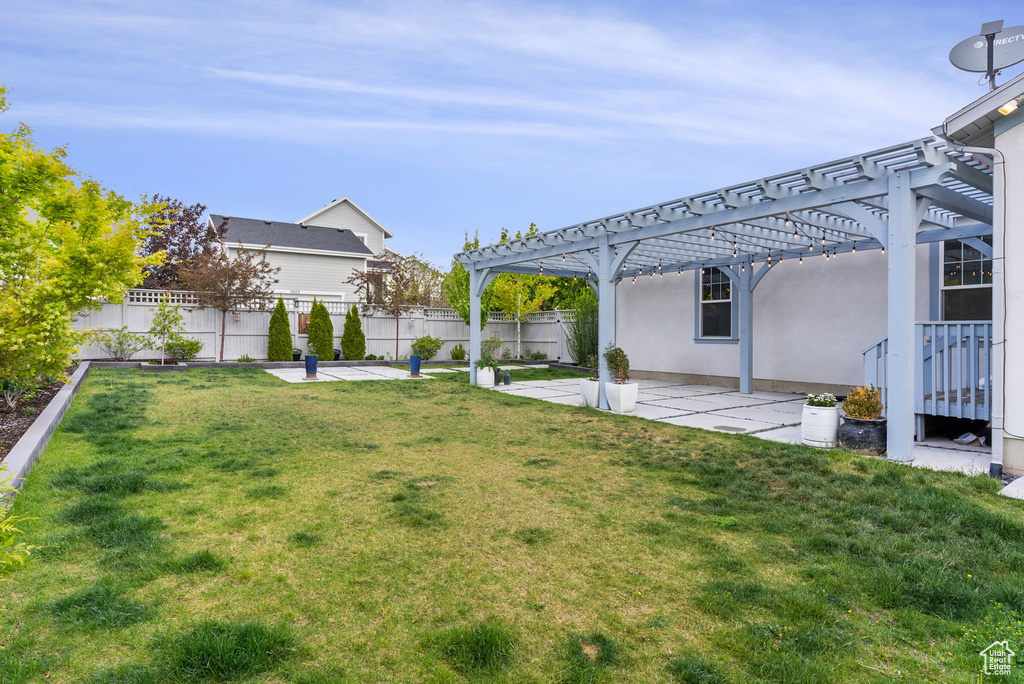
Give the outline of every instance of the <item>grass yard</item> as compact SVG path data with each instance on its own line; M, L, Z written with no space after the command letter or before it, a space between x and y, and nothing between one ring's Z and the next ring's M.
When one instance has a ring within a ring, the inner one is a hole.
M168 376L119 369L93 371L19 498L14 512L38 518L24 525L28 542L48 545L13 584L0 585L0 683L41 682L135 683L239 681L274 682L671 682L697 684L764 682L977 682L981 665L979 651L998 638L1023 652L1024 532L1022 503L999 497L995 480L915 470L875 460L611 415L470 388L463 373L433 380L287 384L257 369L213 369ZM514 379L570 376L556 370L515 371Z

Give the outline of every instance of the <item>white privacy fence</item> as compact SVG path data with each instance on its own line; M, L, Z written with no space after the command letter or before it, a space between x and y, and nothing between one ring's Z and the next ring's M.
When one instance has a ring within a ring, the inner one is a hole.
M411 307L398 318L376 312L367 314L359 310L368 354L395 358L396 324L398 336L398 358L411 354L411 344L417 338L425 336L438 337L444 344L435 359L449 360L452 347L460 343L469 352L469 328L454 310ZM130 290L123 304L105 304L102 309L78 314L76 329L115 328L127 327L133 333L146 333L151 326L153 310L165 292L158 290ZM245 355L258 360L266 360L270 312L243 310L227 313L225 320L224 360L234 360ZM522 349L545 353L548 359L570 362L565 340L565 322L572 312L550 311L530 314L522 325ZM204 344L198 360L215 360L219 355L221 316L220 311L196 309L194 296L189 292L170 291L170 302L181 305L187 336ZM306 353L306 334L298 334L301 315L310 313L313 299L284 299L288 313L293 347ZM502 348L515 353L516 322L503 320L500 314L491 314L483 333L484 338L498 336L503 342ZM335 347L339 348L346 314L352 303L324 302L334 326ZM78 353L81 359L101 359L106 357L100 347L83 346ZM158 352L145 351L134 358L153 358Z

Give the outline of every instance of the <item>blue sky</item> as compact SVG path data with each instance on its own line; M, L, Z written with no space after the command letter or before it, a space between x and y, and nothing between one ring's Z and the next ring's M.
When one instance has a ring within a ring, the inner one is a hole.
M546 230L927 135L932 125L984 93L976 75L958 71L947 60L949 48L993 18L1024 25L1024 11L1017 2L672 2L648 0L571 2L317 2L304 0L171 2L7 0L0 7L5 39L0 45L0 82L7 84L12 108L0 121L5 130L24 120L46 147L66 143L73 166L127 196L156 192L207 205L214 213L294 222L334 198L347 195L396 234L390 245L446 266L468 230L491 242L503 226L515 231L534 222Z

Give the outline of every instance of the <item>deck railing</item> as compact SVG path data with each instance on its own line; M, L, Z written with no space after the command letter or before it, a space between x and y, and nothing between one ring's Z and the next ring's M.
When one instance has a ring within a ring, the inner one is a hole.
M991 416L991 365L992 321L958 321L954 322L920 322L915 324L915 337L917 349L915 375L915 414L929 415L981 420L989 420ZM888 340L886 336L863 351L865 384L880 388L884 407L888 405Z
M992 321L961 321L957 322L926 322L916 324L917 348L922 351L919 366L916 411L921 414L986 420L990 418L991 396L991 363Z

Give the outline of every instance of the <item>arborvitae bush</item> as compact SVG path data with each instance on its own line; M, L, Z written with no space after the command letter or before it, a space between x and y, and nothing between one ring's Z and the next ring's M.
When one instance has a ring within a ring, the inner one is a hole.
M362 330L361 323L357 308L354 304L346 315L341 342L341 346L343 354L343 358L347 360L362 360L365 356L366 347L365 336Z
M292 361L292 343L289 319L283 301L280 297L271 316L269 325L268 356L268 361Z
M314 298L309 320L307 346L311 353L314 353L324 360L333 360L333 346L334 342L333 327L327 307Z

